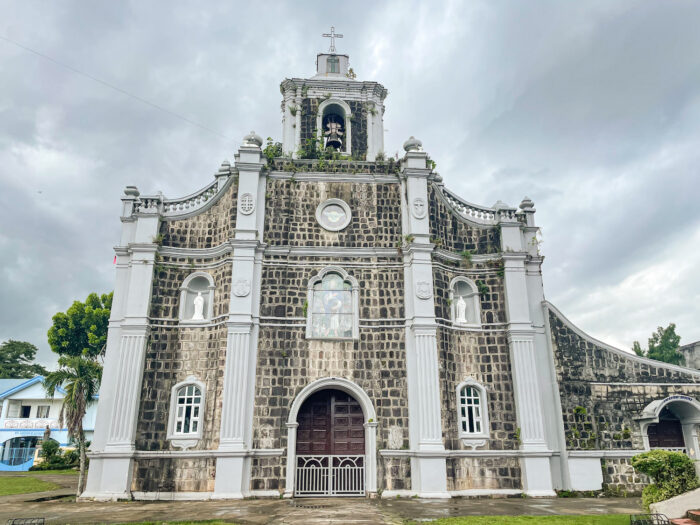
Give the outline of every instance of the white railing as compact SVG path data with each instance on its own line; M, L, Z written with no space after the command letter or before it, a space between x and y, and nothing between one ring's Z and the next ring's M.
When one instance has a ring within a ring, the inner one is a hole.
M170 216L179 215L192 212L201 208L212 198L218 193L219 189L217 180L214 181L201 190L195 193L179 199L163 199L163 205L162 212L164 216Z
M501 221L507 222L516 220L516 210L512 208L495 208L476 205L468 202L443 187L437 190L441 193L446 203L459 215L465 219L479 224L492 225L496 224Z
M364 455L342 456L297 456L295 491L295 496L365 496L365 482Z
M664 450L672 452L679 452L687 455L687 449L683 447L650 447L651 450Z
M13 429L45 429L47 425L50 428L58 428L58 419L47 419L43 418L39 419L35 418L9 418L4 421L4 428Z

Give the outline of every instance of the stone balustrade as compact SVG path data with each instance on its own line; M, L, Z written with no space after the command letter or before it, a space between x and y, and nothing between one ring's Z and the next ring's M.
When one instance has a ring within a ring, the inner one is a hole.
M4 428L11 429L44 429L47 425L50 428L58 428L58 419L32 418L9 418L4 421Z

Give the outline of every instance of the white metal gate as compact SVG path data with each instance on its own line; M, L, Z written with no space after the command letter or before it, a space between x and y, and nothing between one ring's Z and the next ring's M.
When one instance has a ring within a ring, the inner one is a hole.
M332 455L315 455L313 456L297 456L296 467L295 495L300 497L321 496L365 496L365 455L342 456Z

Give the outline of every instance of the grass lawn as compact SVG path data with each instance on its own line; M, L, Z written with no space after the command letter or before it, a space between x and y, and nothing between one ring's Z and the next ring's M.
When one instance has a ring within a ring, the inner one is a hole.
M18 494L47 491L59 488L59 485L41 480L32 476L28 476L24 475L13 475L3 476L0 479L0 496Z
M614 515L582 516L470 516L440 519L439 520L427 522L431 525L498 525L525 524L570 525L629 525L629 515L625 514L616 514Z
M77 476L80 472L78 470L68 469L63 469L59 470L55 470L35 471L30 471L24 472L21 474L36 475L40 476L43 475L73 475Z

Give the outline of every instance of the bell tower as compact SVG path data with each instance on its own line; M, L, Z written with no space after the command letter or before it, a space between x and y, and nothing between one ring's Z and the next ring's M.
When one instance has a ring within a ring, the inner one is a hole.
M298 78L286 79L279 85L283 98L281 106L283 118L283 149L286 154L292 154L294 158L310 157L314 155L314 151L328 149L350 158L372 161L384 150L383 131L384 101L388 92L380 83L369 81L358 81L349 64L349 55L336 52L335 39L344 37L331 26L331 33L322 34L332 40L328 52L318 54L316 58L316 75L307 79Z

